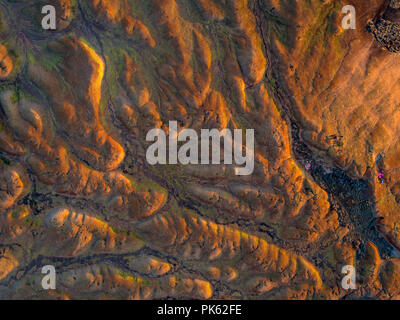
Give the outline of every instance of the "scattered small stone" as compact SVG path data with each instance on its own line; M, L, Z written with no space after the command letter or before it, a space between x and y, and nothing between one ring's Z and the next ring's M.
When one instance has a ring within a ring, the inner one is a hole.
M399 9L400 7L400 0L390 0L389 6L394 9Z
M373 34L377 42L383 47L390 52L396 53L400 51L400 23L395 23L388 21L384 19L381 19L374 24L372 21L368 21L367 30Z

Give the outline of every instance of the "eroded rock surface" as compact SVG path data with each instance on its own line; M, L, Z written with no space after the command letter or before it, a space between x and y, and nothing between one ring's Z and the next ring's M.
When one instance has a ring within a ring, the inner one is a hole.
M398 37L400 5L398 1L359 1L197 0L70 0L49 1L57 10L57 31L45 31L40 29L40 1L3 1L0 12L0 299L165 299L288 299L395 298L399 296L400 267L397 250L400 246L399 210L400 196L399 145L399 49ZM252 175L237 176L233 165L150 165L146 159L146 133L156 127L168 133L169 121L177 121L179 129L255 129L255 163ZM357 289L350 294L341 287L343 265L354 265L360 274ZM41 266L57 266L57 290L41 290ZM342 7L349 4L356 6L356 30L342 30Z

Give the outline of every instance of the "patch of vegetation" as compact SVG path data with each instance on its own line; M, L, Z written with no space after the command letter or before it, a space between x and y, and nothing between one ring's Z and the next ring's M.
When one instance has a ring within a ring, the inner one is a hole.
M43 224L43 222L41 218L37 216L27 216L23 221L31 227L35 227L38 228L42 226Z
M142 241L141 240L140 236L133 231L124 229L117 227L112 227L112 229L115 233L120 235L124 235L130 238L135 238L140 241Z
M59 64L62 62L63 58L61 54L58 54L52 51L47 47L47 50L38 57L36 57L37 62L47 70L50 71L60 71Z

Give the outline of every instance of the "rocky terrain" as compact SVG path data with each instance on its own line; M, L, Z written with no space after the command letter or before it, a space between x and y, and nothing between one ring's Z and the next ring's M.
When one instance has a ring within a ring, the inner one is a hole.
M395 299L400 297L400 99L400 3L396 0L309 0L305 1L275 0L0 0L0 299ZM168 132L169 121L177 121L180 129L255 129L255 165L253 175L237 176L233 165L150 165L146 160L147 132L156 127ZM42 30L41 7L51 3L57 11L57 30ZM54 265L58 274L56 290L44 290L41 285L43 265ZM343 265L353 265L357 272L357 288L346 291L341 285ZM356 29L342 29L342 7L350 4L356 8Z

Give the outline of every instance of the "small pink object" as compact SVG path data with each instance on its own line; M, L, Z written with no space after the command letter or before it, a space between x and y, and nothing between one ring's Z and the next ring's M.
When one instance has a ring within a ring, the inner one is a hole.
M306 170L310 170L311 169L311 165L308 161L305 165Z

